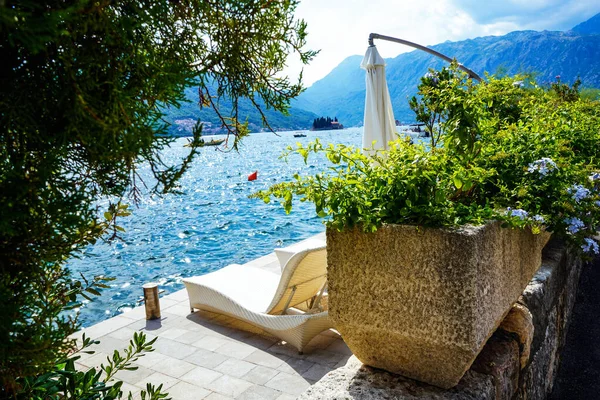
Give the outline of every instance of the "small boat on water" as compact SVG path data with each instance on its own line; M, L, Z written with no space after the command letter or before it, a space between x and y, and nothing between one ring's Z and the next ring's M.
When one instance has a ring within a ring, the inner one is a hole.
M213 139L210 141L208 141L204 143L204 146L215 146L220 145L224 143L226 139Z
M421 138L425 137L429 137L429 133L424 123L420 123L416 124L412 124L396 126L399 128L399 132L412 137L417 137Z
M293 136L297 138L301 137L305 137L308 135L304 134L298 133L300 134L294 134Z

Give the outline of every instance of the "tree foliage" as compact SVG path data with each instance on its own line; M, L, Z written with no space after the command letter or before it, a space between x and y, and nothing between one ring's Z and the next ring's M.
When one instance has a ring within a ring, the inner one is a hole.
M156 180L150 189L160 194L176 190L178 181L203 143L200 123L195 126L188 156L173 166L161 159L161 149L168 145L167 124L162 120L164 107L177 107L184 100L183 89L196 84L201 94L201 107L214 107L234 138L234 143L247 132L247 126L236 119L238 99L248 97L260 112L264 106L285 112L291 99L301 92L302 84L281 76L287 55L293 52L306 64L316 52L304 51L306 24L292 16L298 1L170 0L100 0L7 0L0 2L0 216L0 352L0 376L5 394L19 389L15 379L47 372L73 348L73 341L65 339L78 328L77 320L62 311L76 308L79 295L98 295L108 282L102 276L83 281L74 279L64 267L65 260L106 234L119 232L115 220L130 213L120 200L128 195L136 199L141 182L136 167L142 162L149 164ZM219 101L228 97L235 105L230 115L219 110ZM99 210L98 198L110 198L109 210Z
M122 382L114 379L116 373L123 370L133 371L138 368L134 363L147 352L153 351L152 345L157 339L156 337L147 343L145 334L135 332L127 348L122 353L115 350L98 369L91 368L84 372L77 369L75 362L81 358L80 353L95 353L88 348L100 342L91 340L83 335L81 346L78 350L78 355L68 357L57 362L51 370L41 375L18 378L21 391L14 397L18 399L37 400L61 400L65 399L88 400L98 399L113 400L123 397ZM140 394L143 400L170 400L165 393L162 393L162 384L156 387L148 382L145 389ZM133 400L133 394L129 393L126 399Z

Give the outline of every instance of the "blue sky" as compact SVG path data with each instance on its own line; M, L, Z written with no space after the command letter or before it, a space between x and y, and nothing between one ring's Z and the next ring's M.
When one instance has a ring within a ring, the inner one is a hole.
M304 81L307 86L322 78L345 58L351 55L364 54L369 33L373 32L405 39L425 45L432 45L449 40L454 41L489 35L502 35L515 30L567 30L600 12L600 0L391 0L301 0L296 15L307 22L309 35L307 48L322 50L316 59L304 69ZM378 41L376 45L384 58L394 57L403 52L413 50L405 46ZM288 72L290 76L297 75L300 69L300 62L290 58Z

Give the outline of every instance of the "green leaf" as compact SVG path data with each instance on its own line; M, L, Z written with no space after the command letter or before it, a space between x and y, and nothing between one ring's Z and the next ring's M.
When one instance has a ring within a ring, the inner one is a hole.
M91 287L89 287L85 289L85 291L97 296L99 296L102 294L99 291Z
M460 190L462 188L463 184L463 183L459 177L458 176L454 176L453 178L453 182L455 187Z
M111 286L101 283L97 282L94 285L97 287L107 289L109 289Z

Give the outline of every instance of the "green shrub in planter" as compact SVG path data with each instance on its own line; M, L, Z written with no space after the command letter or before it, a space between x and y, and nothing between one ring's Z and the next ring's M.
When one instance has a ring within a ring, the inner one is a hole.
M476 84L454 65L438 72L432 71L423 77L419 89L419 96L409 100L418 120L426 124L431 137L422 143L412 143L409 139L399 138L388 151L380 151L372 156L366 155L359 149L342 145L325 146L318 140L304 147L289 148L284 157L297 154L307 159L312 152L324 152L331 164L327 170L313 176L295 176L292 181L281 183L254 195L270 202L271 197L280 198L286 211L291 211L294 195L299 196L299 200L314 202L318 216L327 217L327 225L340 230L358 226L366 232L373 231L383 224L405 224L430 227L453 227L495 220L502 220L506 227L521 228L529 225L535 233L543 229L564 237L588 253L598 253L598 245L593 238L597 230L600 205L600 102L578 98L578 82L572 87L562 84L559 79L549 88L541 88L524 76L496 78L490 75L484 84Z

